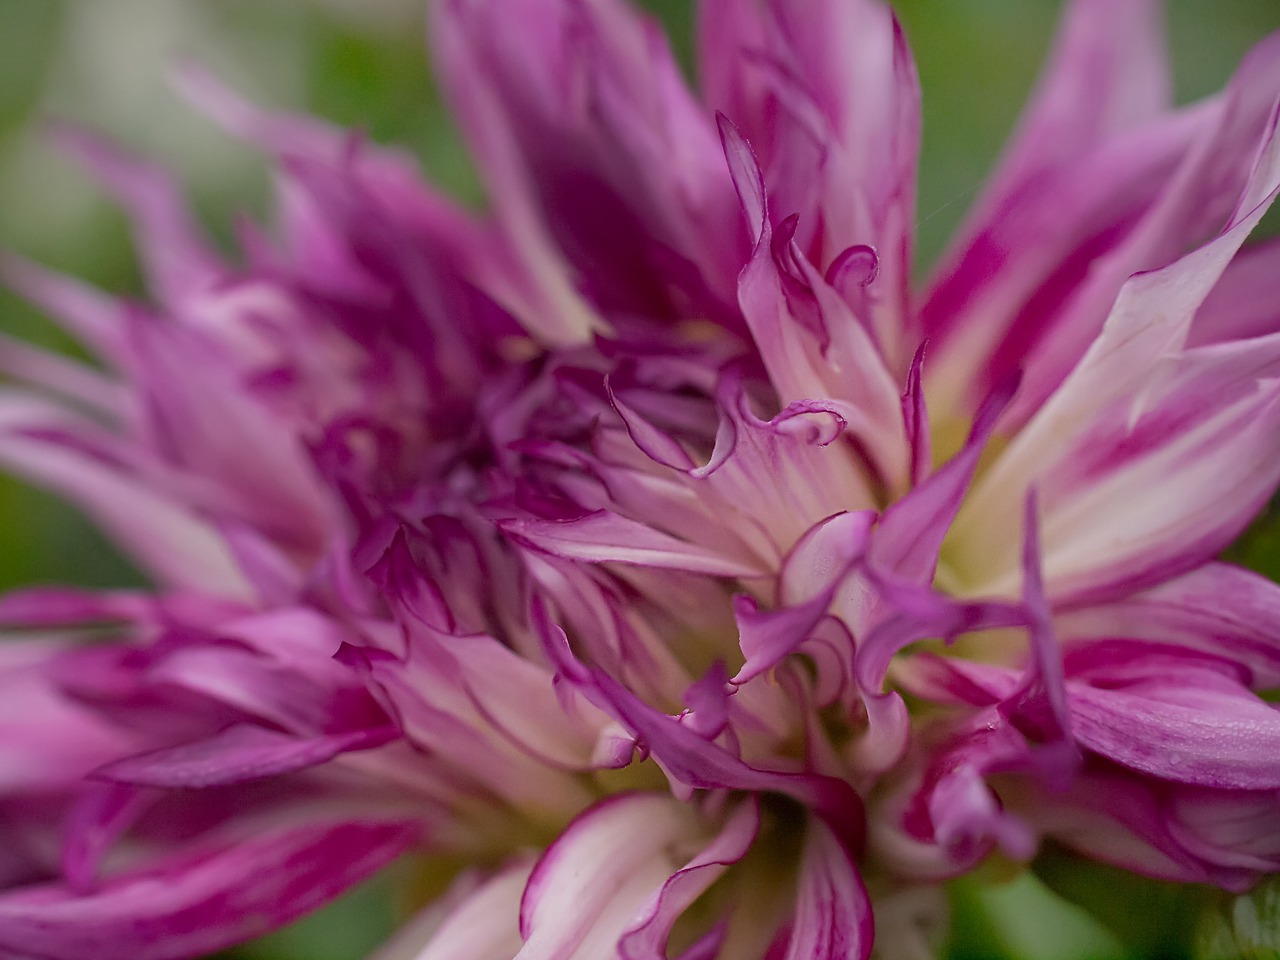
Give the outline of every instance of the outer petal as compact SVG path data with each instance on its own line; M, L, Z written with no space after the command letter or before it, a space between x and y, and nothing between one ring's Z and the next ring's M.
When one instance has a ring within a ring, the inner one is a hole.
M1266 690L1280 686L1280 585L1247 570L1213 562L1151 590L1124 597L1106 605L1086 607L1057 617L1054 622L1063 641L1126 637L1172 643L1228 659L1248 669L1254 689Z
M1279 415L1275 383L1263 380L1241 399L1239 359L1229 351L1204 364L1187 355L1169 364L1184 346L1196 310L1280 188L1280 143L1273 126L1235 220L1219 238L1162 270L1135 277L1126 284L1103 331L1071 375L981 479L952 527L949 556L967 591L988 593L1016 591L1016 517L1005 508L1034 484L1042 491L1044 574L1051 598L1086 595L1122 584L1128 590L1141 576L1168 576L1203 562L1239 532L1280 478L1272 424ZM1170 412L1184 418L1178 430L1165 429L1160 402L1151 407L1152 390ZM1096 462L1096 450L1117 458L1081 477L1071 465ZM1117 443L1116 432L1136 434L1128 443ZM1230 464L1226 474L1208 465Z
M74 655L49 642L21 642L7 637L0 649L0 795L10 796L27 792L55 792L78 782L95 767L139 745L134 737L105 724L91 712L64 695L56 686L56 665L61 658Z
M88 132L62 126L54 131L62 146L75 155L131 213L137 228L138 239L153 288L167 308L180 309L190 297L224 277L226 270L199 232L176 184L164 170L131 158Z
M1280 712L1248 691L1229 662L1168 646L1130 641L1104 641L1072 649L1066 664L1065 700L1071 735L1080 747L1122 766L1165 781L1235 790L1276 789L1280 778ZM910 668L903 676L915 693L982 704L1007 703L1020 687L1015 672L1004 667L927 657L916 675L925 685L913 681Z
M1250 54L1225 95L1190 111L1093 145L1085 135L1086 154L1060 168L1049 165L1012 193L973 240L963 259L937 288L924 314L965 333L943 345L931 395L950 409L959 390L972 388L971 405L988 383L1013 367L1026 370L1029 385L1011 415L1025 422L1083 354L1129 275L1165 265L1215 228L1230 213L1235 194L1246 181L1255 138L1264 132L1279 83L1273 37ZM1145 57L1132 55L1133 40L1123 38L1126 25L1152 36L1141 24L1155 4L1129 4L1118 14L1095 15L1090 3L1080 2L1078 24L1094 46L1111 52L1100 56L1081 51L1080 61L1095 55L1095 63L1076 71L1077 102L1095 125L1106 113L1106 97L1089 98L1088 89L1096 77L1116 77ZM1040 240L1046 233L1064 239L1060 249ZM1047 137L1039 142L1061 144L1059 138ZM1028 142L1032 155L1044 149Z
M1143 672L1154 676L1150 681L1125 685L1109 680L1104 669L1087 685L1068 683L1069 706L1074 736L1082 746L1130 768L1168 780L1197 785L1240 790L1280 788L1280 711L1249 693L1240 683L1193 661L1169 666L1158 662Z
M0 895L0 948L20 957L34 954L54 960L171 960L209 952L269 931L312 909L378 869L414 841L418 829L400 824L340 822L296 826L262 834L235 847L184 856L147 870L110 878L97 893L79 897L57 886L32 887Z
M1233 812L1258 800L1258 794L1208 791L1146 782L1120 770L1086 771L1068 790L1043 790L1030 781L1007 781L1000 790L1005 801L1039 831L1090 857L1150 876L1182 882L1210 883L1241 892L1258 879L1254 865L1242 866L1242 859L1248 856L1251 842L1266 844L1276 821L1274 799L1270 814L1254 824L1257 830L1244 829L1244 842L1235 847L1214 841L1225 839L1231 830L1201 832L1188 821L1181 820L1183 804L1199 804L1202 817L1224 818L1223 825L1233 819Z
M72 439L80 430L93 437L101 432L92 423L25 397L0 397L0 459L11 469L76 501L162 581L178 586L218 593L230 599L252 599L255 593L236 567L228 549L212 525L172 497L146 487L121 466L85 454Z
M1047 249L1047 242L1016 244L1012 230L1031 228L1033 208L1055 193L1059 183L1109 139L1126 133L1165 110L1170 98L1170 82L1164 56L1159 2L1140 0L1113 7L1101 0L1074 0L1066 5L1051 59L997 170L943 263L922 311L926 335L940 342L960 333L971 343L992 335L985 327L1008 320L1013 303L1001 309L975 302L1002 290L1004 297L1026 296L1047 265L1036 272L1035 261ZM1071 219L1079 210L1059 205L1053 233L1083 244L1089 235ZM1150 137L1142 156L1132 152L1126 161L1149 176L1152 161L1169 163ZM1111 178L1128 180L1112 171Z

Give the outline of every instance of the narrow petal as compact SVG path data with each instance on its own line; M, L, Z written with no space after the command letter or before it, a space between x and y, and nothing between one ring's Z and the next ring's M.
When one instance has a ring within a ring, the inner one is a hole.
M184 506L140 483L112 465L92 459L57 439L58 434L80 429L96 432L94 425L81 423L57 408L40 406L29 398L0 397L0 458L14 471L74 499L161 580L176 586L207 590L234 599L252 599L253 593L214 528Z
M734 611L740 634L739 643L746 660L732 682L740 685L771 668L808 639L822 618L826 616L836 593L863 555L874 516L869 512L839 514L817 525L802 538L784 562L780 577L779 599L787 606L761 613L752 599L744 595L735 598Z
M774 792L794 797L828 820L849 849L860 849L864 827L858 812L862 802L846 781L804 772L787 773L755 768L727 752L675 718L642 703L614 679L594 671L591 682L609 704L618 717L653 754L673 779L690 787L705 789L727 788L740 790Z
M208 739L138 755L114 762L96 771L95 776L122 783L172 788L204 788L244 782L293 772L324 763L342 753L376 747L395 739L397 732L392 728L361 730L309 738L291 736L253 725L236 725Z
M165 305L180 311L189 298L222 278L227 271L200 233L174 181L164 170L131 157L86 131L64 126L53 130L57 141L85 165L89 170L131 213L137 228L140 249L145 260L152 287Z
M889 6L872 0L817 0L803 8L771 0L757 4L712 3L704 6L702 28L708 95L755 147L781 218L798 215L798 248L824 275L851 247L874 249L880 274L848 302L859 313L857 329L867 332L894 376L903 374L910 357L906 300L914 220L915 168L919 142L920 104L916 70L902 32ZM726 25L727 36L711 38L708 30Z
M939 469L885 511L873 536L867 557L872 565L897 577L922 585L932 583L946 536L968 492L987 442L998 420L1016 393L1019 381L1010 378L988 397L978 415L963 448Z
M0 948L20 956L35 954L55 960L169 960L211 952L274 929L330 899L386 864L416 840L418 829L401 824L340 822L294 826L263 833L237 846L176 858L153 868L109 878L96 893L80 897L57 886L30 887L0 896Z
M538 211L534 184L521 156L518 142L508 123L502 98L482 54L485 25L475 12L486 5L461 0L432 5L431 36L436 60L440 65L442 86L454 103L455 114L464 120L464 131L483 174L505 238L500 245L512 281L504 288L492 283L491 293L514 313L529 322L534 333L552 344L581 342L601 323L574 287L567 267ZM534 37L546 28L531 30Z
M672 568L715 576L738 577L758 576L763 570L737 559L721 555L692 542L683 541L618 515L600 511L577 520L560 521L512 520L503 524L510 535L557 556L595 562L615 562Z
M903 484L909 465L898 392L892 375L877 349L841 299L785 231L794 232L795 221L789 220L775 229L769 221L764 179L753 151L736 128L722 116L720 127L725 153L748 223L756 237L754 250L738 281L738 302L772 382L784 404L823 395L848 402L859 415L850 419L850 428L870 450L876 467L891 484ZM817 318L806 322L807 313Z

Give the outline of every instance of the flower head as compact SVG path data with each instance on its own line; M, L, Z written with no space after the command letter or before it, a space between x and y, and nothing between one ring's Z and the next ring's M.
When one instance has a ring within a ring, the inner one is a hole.
M1280 587L1215 560L1280 484L1273 245L1241 246L1280 188L1280 36L1262 42L1221 96L1170 110L1154 2L1072 2L1046 75L986 194L924 288L910 285L919 94L903 30L876 1L704 0L699 9L701 92L691 93L656 28L617 0L437 0L431 32L442 77L489 190L489 212L468 213L421 183L407 158L306 118L266 115L192 69L179 82L197 105L278 159L278 231L243 230L244 263L229 264L199 237L167 176L76 130L60 136L133 213L154 300L124 304L10 257L4 277L81 337L105 370L7 345L0 364L30 385L0 399L0 460L81 503L154 575L155 591L26 590L0 600L0 621L49 635L6 646L0 672L6 824L26 841L4 865L0 951L54 958L176 958L206 953L292 919L405 853L443 893L385 954L426 959L862 958L928 949L912 917L937 912L937 885L998 851L1025 861L1043 836L1145 874L1240 889L1280 866L1280 714L1257 694L1280 679Z

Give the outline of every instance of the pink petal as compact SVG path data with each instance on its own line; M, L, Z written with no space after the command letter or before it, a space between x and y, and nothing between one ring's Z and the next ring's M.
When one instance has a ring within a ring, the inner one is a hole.
M1254 338L1273 333L1280 325L1280 314L1276 305L1280 298L1280 242L1272 239L1244 247L1231 262L1196 314L1190 335L1191 343L1214 343Z
M1280 188L1280 143L1273 126L1241 203L1240 215L1220 237L1162 270L1136 276L1125 285L1101 334L1065 383L1019 433L971 493L952 528L953 570L966 578L965 590L986 593L1013 593L1018 575L1013 551L1016 521L1004 507L1034 483L1041 490L1045 574L1050 596L1079 595L1127 583L1153 571L1181 572L1205 560L1234 537L1274 486L1272 441L1277 414L1276 387L1262 382L1242 398L1237 388L1218 395L1212 388L1214 372L1229 386L1240 376L1240 363L1230 352L1221 357L1220 366L1187 361L1181 372L1187 383L1199 383L1194 395L1216 397L1224 406L1208 408L1191 429L1160 433L1132 456L1127 446L1106 445L1123 458L1114 470L1097 470L1067 487L1052 486L1072 474L1071 463L1088 458L1095 430L1142 426L1144 393L1154 388L1169 393L1167 364L1184 346L1196 310ZM1206 465L1229 464L1226 474Z
M466 0L450 0L433 6L430 35L441 74L441 85L452 100L489 191L503 235L496 252L506 271L487 278L490 293L529 325L533 333L551 344L583 341L600 323L572 284L567 267L536 207L535 189L506 116L501 96L482 54L483 14L476 16L487 5ZM529 30L531 38L545 32L545 26Z
M614 679L594 670L590 682L610 706L611 710L653 754L671 778L688 786L701 789L724 788L753 791L777 792L797 799L828 820L843 842L852 849L860 848L864 828L860 814L861 802L846 781L804 772L780 772L755 768L730 754L675 718L644 704Z
M1269 689L1280 685L1280 585L1247 570L1213 562L1148 591L1121 598L1104 606L1088 607L1059 617L1057 622L1064 640L1122 636L1167 642L1225 657L1249 669L1255 689Z
M190 297L219 280L226 270L201 235L172 178L162 169L135 159L86 131L59 126L53 131L59 144L76 156L131 213L138 230L140 248L146 263L152 286L166 306L180 310Z
M71 278L54 273L21 258L6 253L0 256L0 280L16 292L57 319L61 326L104 359L119 365L129 356L119 324L124 309L120 303L98 290Z
M682 865L675 851L701 840L703 828L693 808L660 794L620 794L598 803L576 819L544 854L528 881L520 911L520 929L526 944L516 956L519 960L591 960L617 951L619 940L638 918L643 924L650 916L652 898L659 897Z
M509 535L560 557L596 562L615 562L663 567L715 576L748 577L759 575L763 571L738 559L727 557L694 543L680 540L647 526L614 514L599 511L580 519L563 521L543 521L525 518L502 523Z
M1243 790L1280 788L1280 711L1214 672L1187 663L1166 679L1115 689L1069 683L1070 718L1079 744L1126 766L1157 777L1183 783Z
M307 738L294 737L257 726L244 724L231 727L210 738L129 757L96 770L95 776L123 783L172 788L204 788L244 782L293 772L323 763L344 752L374 748L395 739L397 732L392 728L353 731Z
M97 429L53 407L45 407L27 398L0 397L0 458L14 471L76 500L161 580L179 586L201 589L235 599L251 599L253 594L215 530L185 506L145 486L113 465L88 458L72 447L38 434Z
M799 871L796 912L785 960L866 960L870 955L874 933L870 900L857 869L850 856L827 827L815 819L809 819Z
M784 562L780 577L779 600L786 606L767 612L760 612L751 598L741 595L734 598L734 611L740 634L739 643L746 660L732 682L740 685L771 668L807 640L822 618L826 616L834 597L863 554L874 515L868 512L839 514L816 525L797 544Z
M400 932L392 943L378 951L370 960L509 960L519 952L522 944L518 921L521 898L533 866L533 862L521 861L506 867L460 899L449 893L426 910L425 915ZM425 933L419 926L429 927Z
M110 878L96 893L80 897L56 885L30 887L0 895L0 948L20 956L35 954L55 960L168 960L211 952L274 929L330 899L378 869L416 841L417 827L389 823L337 822L278 828L236 846L177 857L154 867Z
M665 881L662 886L641 909L629 928L622 935L618 947L622 960L667 960L667 943L677 919L731 867L746 855L756 837L760 820L758 803L750 798L740 804L718 835L695 856Z
M727 36L714 38L724 49L715 51L708 33L702 43L713 106L721 107L755 147L781 216L799 215L798 246L823 274L851 247L872 247L878 254L880 273L867 295L849 298L859 313L858 331L867 331L895 376L905 371L910 352L902 343L908 324L905 303L914 219L914 181L919 139L919 91L913 63L903 35L888 5L870 1L818 0L802 9L778 2L765 3L759 12L729 3L713 4L704 14L703 30L727 26Z

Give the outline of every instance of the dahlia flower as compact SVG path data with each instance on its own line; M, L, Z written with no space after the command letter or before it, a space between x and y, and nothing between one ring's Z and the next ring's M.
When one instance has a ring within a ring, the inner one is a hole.
M6 843L0 862L0 957L145 960L200 956L291 921L399 857L421 909L381 960L795 960L930 956L945 881L995 857L1025 863L1044 839L1144 875L1241 891L1280 867L1280 714L1258 694L1280 686L1280 586L1216 559L1280 485L1280 247L1243 244L1280 188L1280 34L1258 45L1220 96L1172 109L1155 0L1072 0L1038 90L988 187L927 283L910 278L920 94L903 30L877 0L702 0L696 95L654 25L618 0L435 0L430 33L441 78L488 189L487 211L466 211L421 182L410 158L312 119L263 113L191 67L178 80L196 106L276 158L276 229L242 228L242 261L230 263L200 236L168 175L77 129L57 134L133 215L152 297L125 303L10 256L5 281L54 316L102 361L95 366L5 341L0 366L21 384L0 398L0 460L81 505L153 576L154 590L27 589L0 599L0 622L21 635L0 647L0 784Z

